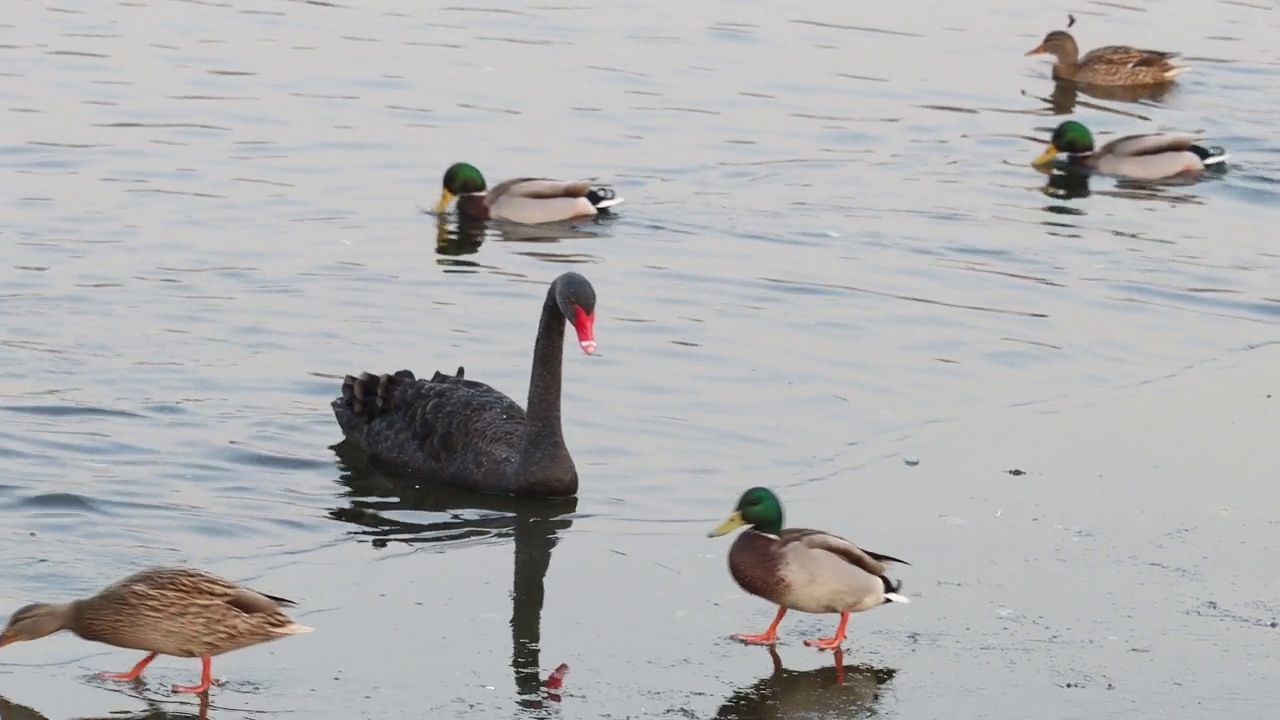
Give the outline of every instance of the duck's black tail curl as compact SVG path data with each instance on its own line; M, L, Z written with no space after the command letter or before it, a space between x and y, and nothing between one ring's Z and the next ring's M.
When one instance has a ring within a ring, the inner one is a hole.
M880 576L884 586L884 598L886 603L890 602L897 603L910 603L910 599L900 593L903 586L901 581L895 581L886 576Z
M1211 146L1207 147L1193 144L1189 149L1199 157L1204 165L1208 166L1225 162L1229 157L1223 147L1219 146Z
M600 211L614 206L624 201L623 198L619 197L613 189L609 187L596 187L589 190L586 197L591 204Z

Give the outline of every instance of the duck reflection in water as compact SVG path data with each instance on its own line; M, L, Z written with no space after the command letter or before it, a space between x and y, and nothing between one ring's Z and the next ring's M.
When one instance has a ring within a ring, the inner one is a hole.
M1042 188L1043 194L1054 199L1065 200L1087 198L1091 193L1089 183L1090 173L1084 170L1067 166L1037 169L1047 176L1047 182Z
M1053 93L1049 98L1040 98L1049 105L1054 115L1069 115L1074 112L1077 104L1094 110L1109 111L1106 107L1089 102L1079 100L1079 95L1083 94L1099 101L1137 104L1142 103L1162 103L1169 94L1176 86L1172 84L1125 86L1104 86L1084 85L1071 81L1060 80L1055 82ZM1132 115L1126 112L1111 111L1124 115Z
M1188 192L1175 192L1175 188L1192 186L1196 184L1197 178L1190 176L1183 176L1154 181L1135 180L1122 178L1115 179L1113 188L1097 191L1100 196L1134 200L1156 201L1185 204L1202 204L1203 200L1196 194ZM1049 166L1035 168L1047 177L1047 182L1040 189L1043 194L1056 200L1070 200L1087 198L1094 194L1090 186L1093 173L1086 169L1073 166L1068 163L1059 161ZM1065 205L1046 208L1051 212L1066 214L1080 214ZM1210 171L1215 174L1219 172L1216 168Z
M875 715L885 687L895 676L897 670L866 665L844 665L843 651L837 647L833 653L834 665L807 671L786 670L775 647L767 646L773 665L773 674L737 691L725 701L715 716L718 720L763 720L771 718L861 718Z
M367 538L375 549L394 543L414 544L452 542L481 538L512 538L514 546L514 571L511 620L512 644L511 666L522 706L532 709L540 708L545 700L555 702L569 666L561 664L544 681L540 674L540 623L545 594L544 580L559 533L570 528L577 503L576 497L534 500L478 493L442 483L426 481L414 482L380 472L369 464L362 450L346 439L331 448L337 454L341 484L346 487L349 505L329 511L332 518L359 526L352 533ZM403 518L407 511L436 515L434 520L418 522Z
M487 221L460 215L453 224L447 216L436 216L436 251L438 255L447 256L450 260L440 259L441 263L456 265L469 263L456 259L462 256L478 253L485 241L551 244L568 239L603 238L604 233L581 228L581 223L564 222L534 225L527 225L503 221ZM535 254L551 261L570 262L585 262L590 256L574 253L553 253L541 252ZM611 215L591 219L590 226L599 226L609 223Z
M142 698L148 707L144 710L133 714L113 712L100 718L79 718L75 720L207 720L210 706L209 696L205 694L199 696L199 713L174 712L167 710L153 700ZM46 716L30 707L13 702L0 695L0 720L48 720Z

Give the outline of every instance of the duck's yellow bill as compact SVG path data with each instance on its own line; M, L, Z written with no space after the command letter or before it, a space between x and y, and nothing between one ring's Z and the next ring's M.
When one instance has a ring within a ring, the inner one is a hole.
M708 533L708 537L716 537L724 535L746 524L740 512L734 511L727 520Z
M1026 52L1024 56L1031 56L1040 54L1044 54L1046 52L1045 48L1043 44L1038 46L1027 52Z
M447 209L449 205L454 199L455 195L447 189L443 189L440 199L435 208L435 212L438 214L444 213Z
M1033 161L1032 165L1043 165L1052 162L1060 151L1051 142L1044 152Z

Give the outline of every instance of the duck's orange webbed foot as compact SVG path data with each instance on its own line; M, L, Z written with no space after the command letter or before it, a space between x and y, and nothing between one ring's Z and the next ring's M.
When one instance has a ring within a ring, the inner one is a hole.
M849 612L842 612L841 616L841 620L835 633L832 637L815 639L805 641L805 646L814 647L820 650L839 649L843 642L846 636L846 627L849 617Z
M827 638L812 639L804 641L805 646L814 647L821 650L838 649L841 647L844 637L831 637Z
M172 689L174 693L191 693L200 694L207 693L213 683L211 675L211 657L206 655L201 657L202 663L202 675L200 684L192 686L174 685Z
M768 645L772 645L778 643L778 639L777 629L787 610L785 607L780 607L774 620L764 633L754 635L746 634L733 634L731 638L747 644Z
M157 657L158 653L153 652L146 656L127 672L119 673L102 672L97 675L98 678L103 679L125 681L134 681L139 679L145 667Z
M779 637L776 631L766 631L765 633L757 634L732 634L730 638L747 644L760 645L775 645L778 641Z

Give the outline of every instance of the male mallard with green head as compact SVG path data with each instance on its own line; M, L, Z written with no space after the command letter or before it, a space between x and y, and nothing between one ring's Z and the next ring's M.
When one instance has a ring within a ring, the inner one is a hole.
M206 572L189 568L155 568L136 573L106 588L91 597L62 604L39 603L25 606L14 612L0 637L0 647L16 642L36 639L67 629L85 639L119 647L148 651L148 655L126 673L103 673L99 677L131 681L139 678L144 668L160 654L201 659L203 668L200 686L174 686L174 692L205 693L211 687L211 656L313 629L290 620L279 608L294 603L285 599L260 593Z
M1052 31L1045 36L1040 45L1027 52L1026 56L1050 54L1057 58L1052 72L1054 80L1065 80L1087 85L1148 85L1168 83L1189 67L1172 65L1169 61L1179 53L1140 49L1128 46L1108 46L1095 49L1080 58L1078 45L1072 35L1064 31Z
M1229 157L1221 147L1206 147L1195 143L1193 136L1173 134L1150 134L1126 136L1113 140L1096 150L1093 135L1087 127L1077 121L1066 121L1057 126L1047 149L1032 163L1038 166L1052 162L1059 153L1066 153L1070 164L1086 167L1104 174L1142 180L1156 180L1171 177L1179 174L1200 172L1211 166L1225 162Z
M435 208L437 214L443 213L456 198L459 213L480 220L497 219L528 224L553 222L592 216L623 201L610 187L594 186L585 181L571 182L539 178L521 178L508 180L488 190L485 179L478 169L468 163L455 163L444 173L441 198Z
M833 637L805 641L806 645L823 649L837 648L843 643L850 613L869 610L889 602L906 603L910 600L899 593L901 583L892 581L886 574L885 562L909 564L899 559L865 550L842 538L822 531L798 528L783 529L783 511L777 496L765 487L755 487L742 494L735 510L725 522L709 533L709 537L722 536L744 525L751 526L734 541L729 554L730 571L738 585L747 592L779 605L777 615L766 631L758 635L736 634L732 638L751 644L775 644L778 639L777 628L789 608L810 613L841 613L841 620Z

